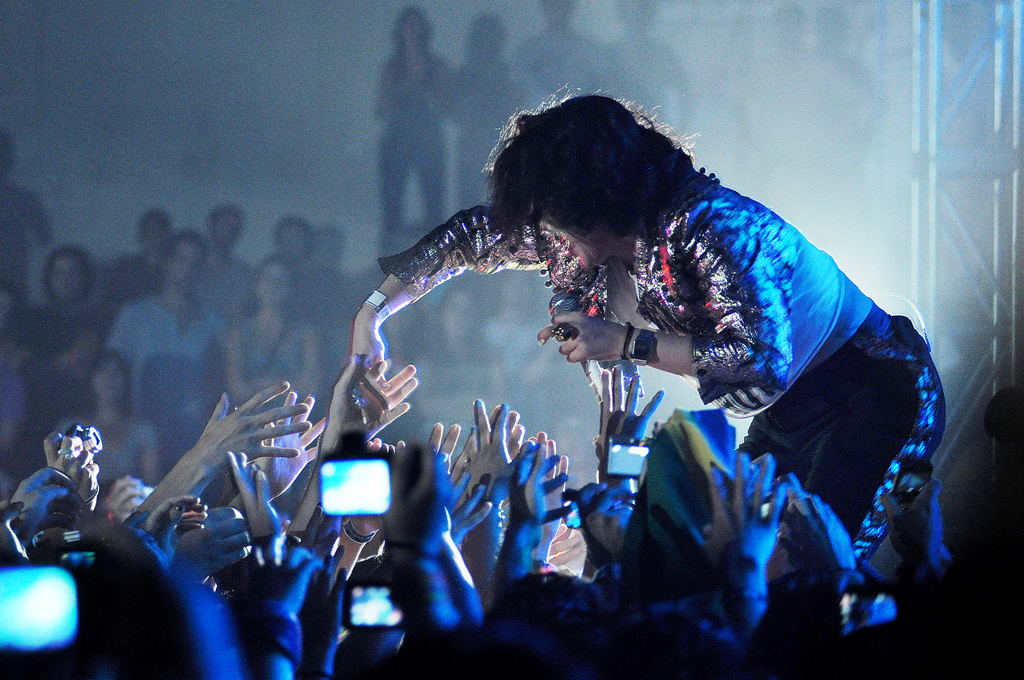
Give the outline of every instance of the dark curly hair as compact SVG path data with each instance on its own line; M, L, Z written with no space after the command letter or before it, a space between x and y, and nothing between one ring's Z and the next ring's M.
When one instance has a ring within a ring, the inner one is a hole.
M605 96L590 95L569 98L535 112L523 112L514 117L505 129L491 158L490 173L492 192L490 219L502 230L538 222L545 215L563 227L585 234L604 224L617 236L632 234L639 224L653 224L676 168L693 168L691 153L671 138L667 130L638 108Z

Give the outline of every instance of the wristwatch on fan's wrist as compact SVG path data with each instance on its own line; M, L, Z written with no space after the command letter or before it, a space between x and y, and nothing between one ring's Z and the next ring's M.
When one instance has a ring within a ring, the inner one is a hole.
M650 330L639 330L633 334L628 354L629 360L638 365L645 365L650 362L655 355L657 346L657 338L654 332Z

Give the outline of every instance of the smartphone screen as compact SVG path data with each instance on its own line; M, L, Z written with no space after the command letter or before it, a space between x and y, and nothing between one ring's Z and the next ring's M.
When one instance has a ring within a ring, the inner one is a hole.
M402 611L392 602L390 586L382 585L350 585L346 594L347 603L346 612L346 626L351 627L395 627L401 625L403 617Z
M644 445L618 443L610 441L607 470L609 475L623 477L641 477L645 461L650 449Z
M391 501L390 472L388 461L377 459L328 460L323 463L320 470L321 488L321 501L324 512L331 515L381 515L389 509Z
M75 582L68 572L58 567L29 566L0 569L0 651L26 652L61 649L73 643L77 635L78 621L77 592Z
M840 602L840 634L845 636L864 628L889 623L895 620L897 615L897 605L893 596L887 593L860 594L855 592L845 592Z
M930 473L922 471L903 471L899 475L894 488L893 493L900 494L918 494L930 480Z

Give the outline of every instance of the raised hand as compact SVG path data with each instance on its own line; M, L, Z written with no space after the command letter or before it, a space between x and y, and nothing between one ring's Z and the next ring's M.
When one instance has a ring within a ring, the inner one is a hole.
M514 463L509 492L509 524L521 526L540 528L548 519L549 510L547 506L548 490L545 483L555 481L554 474L559 465L559 459L550 448L544 452L538 443L529 442Z
M179 539L175 551L173 565L195 573L201 578L205 578L245 558L251 549L252 538L247 529L247 522L240 511L230 507L218 507L209 511L202 527L185 533Z
M228 451L227 456L231 477L235 484L241 497L245 515L251 534L256 540L281 533L281 522L276 511L271 503L269 480L264 472L255 466L248 466L245 455Z
M452 424L448 429L446 434L443 423L436 423L433 427L429 439L429 443L431 450L444 456L446 462L449 466L449 472L452 460L452 456L457 445L461 432L461 426L457 424Z
M106 498L107 509L114 521L121 523L134 513L153 490L145 485L142 480L129 475L125 475L117 479L111 487L110 491Z
M624 437L634 439L642 439L656 410L664 398L664 391L659 390L638 415L636 411L639 402L640 386L639 376L632 380L627 390L624 383L624 377L618 365L609 370L601 370L602 397L600 415L599 434L594 440L598 462L598 482L607 482L607 462L608 440L612 437Z
M11 500L12 504L21 503L22 507L18 521L17 534L23 543L28 541L40 531L53 526L75 523L85 505L77 493L77 484L56 468L47 467L40 470L21 482L15 492Z
M98 475L99 467L94 461L93 452L86 449L80 437L66 436L53 432L44 441L44 450L49 466L60 471L75 483L79 495L87 509L91 511L95 509L99 491ZM53 448L57 448L55 454Z
M555 534L550 546L548 556L545 561L551 566L563 570L567 570L579 576L583 574L587 558L588 545L582 531L568 527L565 523L559 523Z
M710 468L712 511L712 524L705 528L705 550L711 565L723 565L726 547L731 547L735 556L763 572L777 544L779 519L785 503L788 484L773 485L774 458L767 453L760 465L752 466L748 455L739 453L736 458L735 476L731 480L717 467Z
M461 499L457 506L449 508L450 524L450 533L455 546L461 546L465 536L483 521L495 506L492 502L484 500L487 489L485 484L478 484L471 493L463 498L469 483L469 474L465 471L459 480L455 483L452 498L452 505Z
M415 366L409 364L389 380L385 375L389 366L387 361L378 361L367 371L365 382L371 382L385 399L383 403L369 398L362 407L364 419L367 424L367 437L372 438L392 422L409 410L411 406L405 401L417 388L420 382L414 377L417 370Z
M342 624L343 606L343 595L345 588L344 572L337 569L335 556L331 554L328 558L321 557L325 564L323 568L317 570L311 578L299 616L303 637L303 652L298 677L331 678L333 674L335 654L338 646L338 638Z
M187 512L201 517L200 522L207 517L204 507L196 496L177 496L165 500L151 513L139 513L128 519L126 525L141 528L156 539L157 545L169 558L173 557L178 541L179 536L177 530L182 519Z
M568 471L570 460L567 456L558 456L556 442L548 438L546 433L542 432L530 442L536 442L539 452L545 459L545 463L550 459L556 461L544 475L542 487L544 493L543 510L543 521L541 537L535 556L537 560L546 561L549 554L550 547L560 524L555 520L560 520L563 515L559 512L563 507L562 493L565 489L565 484L568 479Z
M385 545L412 548L426 555L435 556L440 554L443 547L443 537L448 527L448 518L446 508L451 501L452 490L447 473L447 465L442 454L435 454L429 447L414 445L407 447L403 445L397 447L392 460L391 473L393 501L390 508L384 517Z
M387 362L381 360L368 368L359 362L351 362L344 370L333 388L327 423L322 436L321 447L326 453L333 453L339 447L343 434L357 431L363 433L367 440L374 438L382 429L409 410L410 405L404 401L418 386L419 382L415 377L416 368L410 364L389 381L386 377Z
M943 542L943 524L938 500L941 484L938 479L932 478L923 488L917 498L901 511L889 494L883 494L880 499L886 515L893 547L904 561L913 568L927 570L921 576L941 577L952 558Z
M487 490L485 498L494 503L501 503L507 494L508 481L512 473L512 459L509 449L510 433L509 429L510 415L507 405L503 404L495 408L488 418L484 403L478 399L474 404L474 414L476 425L471 431L460 456L451 466L458 478L464 472L468 472L470 477L465 488L475 489L478 484L483 484Z
M12 520L18 516L22 509L22 503L18 502L11 503L0 501L0 566L8 566L27 563L28 557L23 545L15 533L11 525Z
M858 568L851 538L842 523L828 504L815 495L805 492L795 475L790 474L786 477L789 488L785 519L789 534L784 543L790 556L804 568L829 570L834 569L853 570Z
M258 411L269 401L287 391L289 385L285 380L259 392L237 409L230 411L227 394L223 395L198 442L186 456L196 453L209 465L219 470L225 465L224 455L229 451L242 452L254 458L271 456L298 457L304 452L296 447L275 446L274 441L285 436L308 431L312 426L303 416L308 417L309 406L306 402Z
M634 510L632 492L627 488L602 484L589 484L580 489L578 504L580 515L582 532L585 537L590 561L597 568L620 561L624 544L626 528Z
M266 602L270 601L278 603L286 612L297 617L301 609L311 577L316 570L322 566L322 562L314 556L312 552L304 548L289 546L284 533L277 533L272 536L265 549L258 546L254 548L254 553L256 566L251 573L250 588L249 595L257 601Z
M273 456L256 458L254 462L269 477L271 488L271 498L276 498L287 491L306 465L318 456L316 441L323 431L327 418L323 418L306 431L288 434L271 441L270 445L275 448L300 450L300 455L295 457ZM315 399L311 394L302 401L308 409L300 415L277 422L274 426L284 426L307 421L315 403ZM292 390L286 394L284 407L294 407L298 401L298 394Z

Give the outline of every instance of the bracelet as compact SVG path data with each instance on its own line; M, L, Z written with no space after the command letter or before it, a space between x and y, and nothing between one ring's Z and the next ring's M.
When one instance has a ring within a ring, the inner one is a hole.
M635 330L634 326L630 323L626 323L627 332L621 352L621 360L628 360L631 341Z
M377 533L363 534L354 528L351 522L351 519L347 519L343 525L343 529L348 538L356 543L363 544L370 542Z
M374 290L366 299L362 304L371 306L378 312L385 306L388 301L387 295L378 290Z

